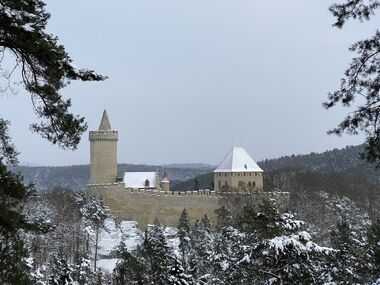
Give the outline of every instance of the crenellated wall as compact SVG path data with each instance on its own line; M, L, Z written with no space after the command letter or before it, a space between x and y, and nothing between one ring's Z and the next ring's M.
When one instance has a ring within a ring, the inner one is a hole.
M179 192L166 192L155 190L137 190L125 189L124 183L109 183L107 184L92 184L87 186L87 194L91 196L100 197L110 209L111 214L121 220L134 220L138 222L140 227L144 228L148 224L152 224L157 216L161 223L167 226L177 226L178 220L183 209L186 208L192 222L203 217L206 213L212 223L216 222L215 210L221 207L225 202L229 200L229 195L236 197L237 195L242 196L253 196L253 200L259 203L264 199L270 199L275 201L279 208L283 210L287 208L289 203L289 192L258 192L246 194L240 193L221 194L206 190Z

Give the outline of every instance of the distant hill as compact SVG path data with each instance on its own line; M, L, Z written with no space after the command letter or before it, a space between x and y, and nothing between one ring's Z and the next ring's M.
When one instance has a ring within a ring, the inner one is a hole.
M199 169L213 169L216 167L214 166L209 164L199 163L181 163L183 164L178 163L176 164L169 164L161 165L161 167L168 168L175 168L192 169L190 168Z
M372 169L374 167L364 160L360 159L360 154L364 149L364 145L360 145L356 146L348 146L342 149L336 149L330 150L320 153L315 153L313 152L309 154L284 156L276 159L265 160L258 163L266 171L270 171L287 168L307 169L316 171L329 172L335 171L336 172L344 171L351 168L359 167Z
M11 167L12 171L21 173L26 183L33 183L38 191L45 191L50 190L56 187L63 187L72 189L77 191L84 189L86 184L89 183L90 169L89 165L75 165L71 166L57 166L53 167L41 166L23 166ZM210 168L197 168L191 167L187 168L146 165L124 164L118 164L118 176L122 176L123 171L152 171L167 172L171 181L171 186L181 181L188 180L196 176L210 171Z

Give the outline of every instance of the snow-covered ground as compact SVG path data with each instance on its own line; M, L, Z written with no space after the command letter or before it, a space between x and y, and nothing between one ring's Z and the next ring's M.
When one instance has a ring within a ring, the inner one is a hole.
M106 272L112 273L112 272L115 267L118 260L116 257L115 252L122 241L129 250L135 250L143 241L143 232L137 228L137 222L133 221L122 221L119 225L112 219L107 219L105 223L106 227L106 230L102 230L100 234L100 239L98 253L97 267ZM177 229L172 227L167 227L164 232L169 244L177 255L179 254L178 248L179 242L177 236Z
M179 239L177 236L177 228L171 227L166 227L164 233L167 239L168 243L174 251L174 252L178 257L179 255Z
M119 260L115 258L111 258L109 259L101 259L97 261L97 268L102 270L103 271L108 273L112 273L118 261Z
M137 227L137 222L133 221L123 221L119 224L115 223L114 219L107 219L105 223L106 229L101 231L100 235L101 239L100 239L98 252L99 256L110 256L112 253L120 244L123 241L129 250L133 250L141 243L143 238L143 234Z
M97 267L107 272L112 272L118 260L115 255L116 250L122 241L126 245L129 250L135 249L138 245L142 243L143 237L143 233L137 227L137 222L133 221L122 221L119 225L112 219L107 219L105 222L106 229L101 231L100 235L100 239L98 251L98 256Z

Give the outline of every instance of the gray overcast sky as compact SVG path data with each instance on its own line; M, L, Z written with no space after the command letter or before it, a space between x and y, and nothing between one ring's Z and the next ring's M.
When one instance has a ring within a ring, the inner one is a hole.
M63 96L72 98L73 112L86 117L90 130L97 129L103 109L107 109L113 129L119 130L118 161L123 162L156 164L182 162L219 163L231 146L242 144L255 160L329 149L363 142L363 137L338 137L326 135L326 131L340 122L347 109L324 110L321 105L328 92L337 88L341 77L352 56L347 49L355 41L373 35L379 21L379 16L368 23L350 23L342 31L332 27L333 19L327 9L331 1L297 0L258 1L254 0L106 0L49 0L47 8L51 15L48 30L59 37L77 66L90 68L110 77L108 81L97 83L74 82L62 91ZM28 130L29 123L36 122L28 95L20 88L18 96L0 98L0 115L12 121L11 132L22 161L46 165L80 164L89 162L89 144L87 133L75 152L59 150Z

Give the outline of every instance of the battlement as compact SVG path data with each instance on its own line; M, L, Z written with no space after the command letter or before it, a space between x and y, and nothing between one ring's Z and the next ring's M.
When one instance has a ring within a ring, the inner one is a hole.
M99 141L104 140L113 141L117 141L118 139L118 131L108 130L101 130L97 131L90 131L89 134L89 140L92 141Z
M216 192L212 190L207 189L188 191L162 191L155 189L139 189L125 188L125 184L121 182L115 183L89 184L87 184L87 189L91 191L92 190L99 191L108 189L113 188L114 190L123 191L127 193L139 195L148 195L167 196L175 198L180 197L186 197L199 196L221 198L219 197L238 196L252 196L256 197L259 196L270 199L272 197L280 197L289 198L289 192L265 192L261 191L251 192Z
M97 197L103 200L110 209L111 214L121 220L133 220L138 222L140 227L144 227L148 224L153 223L157 216L163 224L169 226L176 226L182 210L186 208L192 221L199 220L206 214L212 222L216 222L215 210L221 207L225 202L235 198L243 197L245 201L253 201L260 203L264 200L271 200L282 210L287 209L289 202L289 192L265 192L261 191L249 193L228 192L227 193L211 191L208 189L193 191L178 192L174 191L163 191L148 189L125 189L125 183L115 183L87 184L87 195Z
M125 188L125 184L121 182L117 183L113 183L91 184L87 184L88 191L100 191L104 190L109 191L110 187L116 191L123 191L126 193L138 195L148 195L167 196L175 198L176 197L185 197L198 196L213 197L217 197L221 196L220 194L215 192L208 189L201 190L195 191L161 191L157 189L139 189Z

